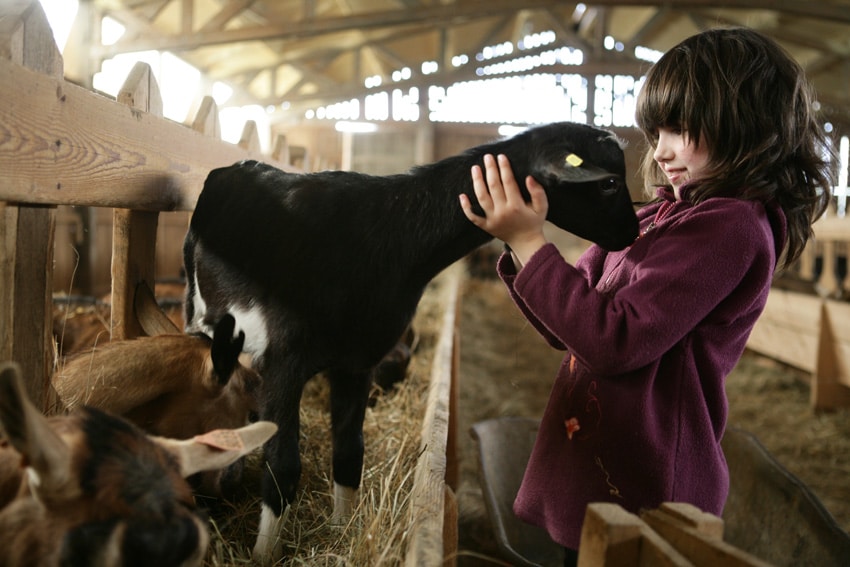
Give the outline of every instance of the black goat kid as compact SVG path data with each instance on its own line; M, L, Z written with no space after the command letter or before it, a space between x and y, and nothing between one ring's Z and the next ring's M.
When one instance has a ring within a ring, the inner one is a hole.
M464 153L399 175L375 176L340 171L305 174L286 173L268 165L250 161L211 171L199 198L184 245L185 265L189 283L186 304L187 331L208 331L226 313L232 313L248 339L244 350L252 352L263 381L260 418L278 423L279 433L264 446L268 465L263 485L263 513L254 557L267 560L273 555L276 521L294 496L301 470L299 451L299 407L303 386L313 375L324 371L330 383L335 517L348 515L360 481L363 462L362 427L373 368L394 345L410 321L426 286L441 270L493 238L466 220L459 204L459 193L465 193L476 204L469 169L488 153L508 155L518 181L531 174L545 187L549 202L549 222L610 249L623 249L637 237L637 221L626 184L624 157L619 141L610 132L574 123L558 123L532 129L514 137L470 149Z

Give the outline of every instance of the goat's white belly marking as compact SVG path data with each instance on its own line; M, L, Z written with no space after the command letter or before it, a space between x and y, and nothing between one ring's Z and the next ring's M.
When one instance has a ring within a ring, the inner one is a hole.
M260 307L255 305L243 306L233 304L228 307L227 311L232 314L236 322L236 330L242 330L245 334L245 342L242 350L256 356L260 355L265 351L268 344L268 329L265 315Z

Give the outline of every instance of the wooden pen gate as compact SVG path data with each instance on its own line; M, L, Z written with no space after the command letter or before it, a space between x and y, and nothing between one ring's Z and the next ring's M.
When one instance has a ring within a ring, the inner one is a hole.
M217 108L211 97L205 98L190 127L163 118L158 84L147 64L137 64L128 76L115 100L89 91L63 79L63 60L38 0L8 0L0 4L0 220L0 360L15 360L22 366L30 399L46 410L52 405L50 378L55 358L52 330L54 235L60 205L112 209L111 286L111 338L128 339L144 334L138 315L140 310L157 309L153 295L159 218L163 211L192 211L208 171L244 159L259 159L289 171L297 171L288 158L292 155L307 163L303 148L289 148L284 137L278 135L270 155L261 154L255 123L247 122L237 146L220 140ZM412 520L406 562L410 565L439 565L455 555L457 517L454 496L454 425L450 421L456 365L455 322L459 277L455 271L446 273L445 320L435 351L428 398L423 411L421 442L410 503Z

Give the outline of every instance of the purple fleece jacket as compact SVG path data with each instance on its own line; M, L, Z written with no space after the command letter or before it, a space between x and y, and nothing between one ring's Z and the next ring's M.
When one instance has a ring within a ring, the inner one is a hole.
M777 258L785 242L786 220L780 208L731 198L713 198L697 205L674 199L671 193L658 192L663 199L638 211L643 234L627 250L610 253L592 245L572 267L552 244L546 245L517 273L509 254L499 258L498 271L520 311L553 347L567 351L552 390L513 511L523 520L545 528L555 542L577 550L587 503L615 502L634 514L667 501L688 502L708 512L720 515L728 493L728 470L720 444L728 413L723 381L740 358L749 335L766 302Z

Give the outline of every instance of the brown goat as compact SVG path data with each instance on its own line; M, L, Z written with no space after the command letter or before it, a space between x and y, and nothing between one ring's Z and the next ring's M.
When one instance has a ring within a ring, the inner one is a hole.
M196 510L192 492L184 477L199 471L223 468L264 443L277 429L270 422L258 422L238 430L221 430L181 441L150 437L130 422L86 406L68 415L46 418L26 399L18 365L11 363L0 364L0 439L0 486L8 486L17 479L16 495L0 509L0 565L9 567L75 565L107 566L154 565L158 567L201 565L209 540L206 524Z
M260 376L253 370L238 361L244 340L244 333L233 339L234 321L229 315L218 322L211 339L203 335L166 334L123 341L114 341L71 357L53 377L53 385L62 404L69 410L86 405L126 418L150 434L179 439L186 439L213 429L239 427L248 423L250 416L258 411L256 397L260 384ZM219 495L222 470L203 474L198 490L204 494Z

